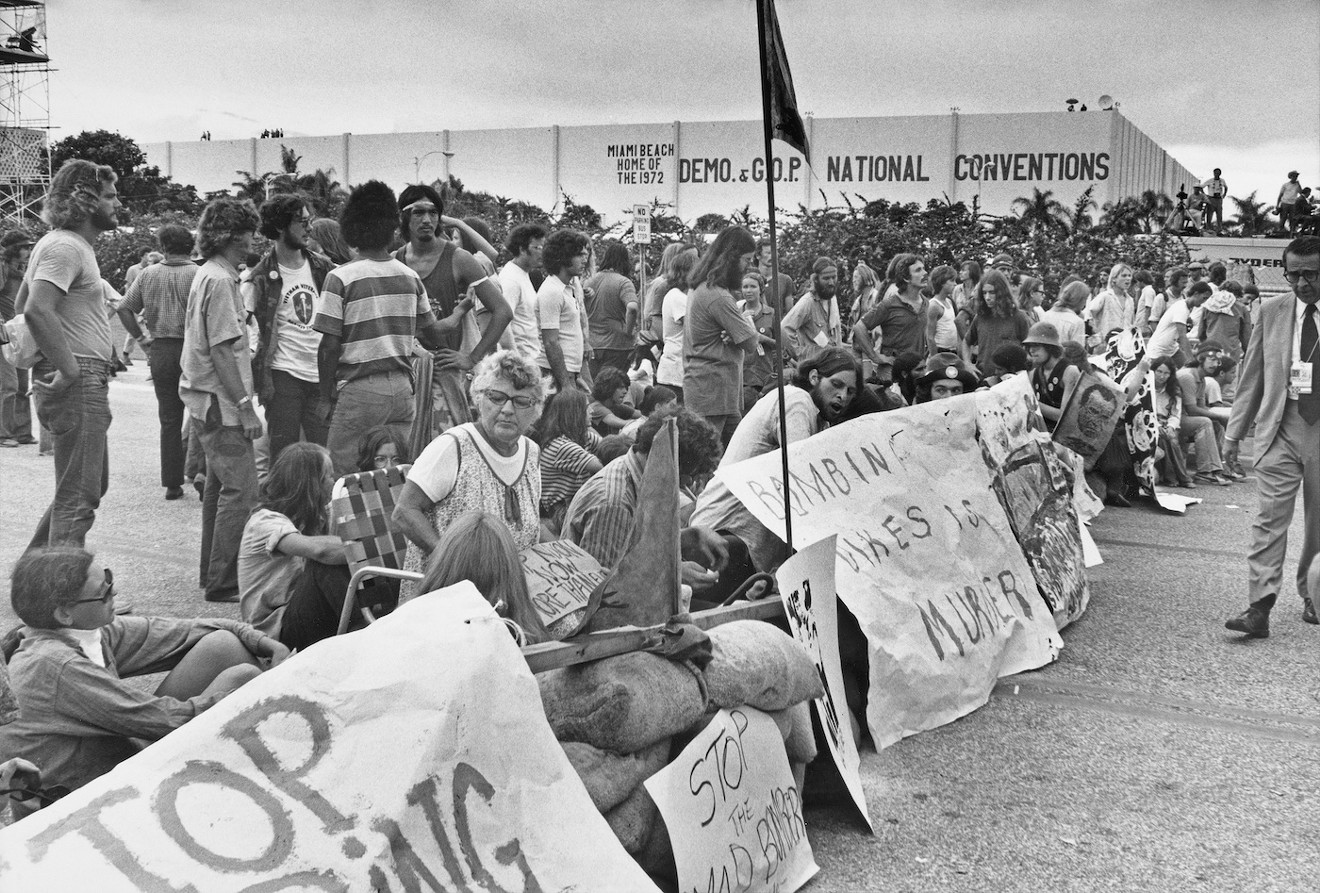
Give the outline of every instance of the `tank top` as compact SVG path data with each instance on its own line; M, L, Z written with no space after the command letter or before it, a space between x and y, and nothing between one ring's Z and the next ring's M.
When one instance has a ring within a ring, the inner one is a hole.
M440 535L462 514L472 511L485 511L499 516L510 529L515 545L520 552L539 541L540 529L539 503L541 491L539 448L531 441L523 437L524 465L517 479L507 486L495 472L473 438L478 437L468 424L451 429L440 436L454 438L458 447L459 466L454 491L434 505L428 514L433 529ZM416 544L409 542L403 570L423 573L428 558ZM415 594L416 587L409 582L404 585L405 600Z
M943 314L936 324L934 336L936 349L941 351L956 352L958 345L958 334L952 302L939 299L944 309Z
M455 253L455 244L444 240L440 256L431 272L422 279L432 311L438 319L444 319L451 314L461 299L453 272L453 260ZM461 325L456 331L444 334L440 348L458 349L461 347L463 333ZM407 246L403 246L393 255L402 262L407 263Z

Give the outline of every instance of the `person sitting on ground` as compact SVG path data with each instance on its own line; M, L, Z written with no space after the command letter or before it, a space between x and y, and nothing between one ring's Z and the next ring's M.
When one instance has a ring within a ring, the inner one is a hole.
M565 510L575 494L590 477L603 468L603 464L593 453L593 436L598 443L599 437L588 427L587 396L576 388L554 394L547 400L536 430L536 439L541 451L541 490L540 513L544 533L557 538ZM607 367L602 370L602 375L619 370Z
M784 416L788 444L801 441L840 421L847 412L861 385L861 367L851 351L841 347L828 347L798 365L791 383L784 387ZM736 538L745 548L755 570L771 572L788 557L783 542L757 521L721 480L715 479L699 496L690 523L714 529L727 538ZM760 398L741 420L720 463L721 468L780 448L779 394L770 392Z
M1161 480L1165 485L1186 488L1196 487L1187 468L1187 463L1182 444L1185 435L1182 425L1182 395L1176 377L1176 367L1170 358L1163 357L1152 362L1152 373L1154 381L1153 401L1159 423L1159 449L1164 456L1156 461ZM1189 420L1202 432L1189 439L1203 438L1208 431L1209 448L1214 449L1213 456L1219 456L1213 441L1213 427L1204 419ZM1215 483L1219 483L1215 469L1205 462L1210 450L1203 451L1198 443L1198 463L1204 475L1216 478Z
M260 673L263 663L278 664L290 653L284 645L247 624L220 618L181 619L114 615L115 586L112 573L86 550L68 545L32 549L18 559L11 576L11 605L25 625L18 633L16 650L8 658L8 671L19 710L18 718L0 727L0 752L40 765L45 783L76 789L98 777L138 751L140 741L155 741L187 722ZM130 676L168 672L154 691L123 681ZM23 804L14 804L15 811L31 808Z
M951 353L938 353L931 356L926 362L923 374L915 379L916 395L916 404L946 399L971 392L980 386L981 380L961 358ZM994 271L986 275L988 279L996 275Z
M1077 368L1062 360L1062 346L1057 332L1050 323L1041 322L1033 325L1024 344L1029 359L1032 366L1031 381L1041 413L1050 431L1054 430L1061 416L1064 397L1070 389L1076 386L1081 374Z
M1000 370L1000 375L997 380L1003 380L1013 375L1029 371L1032 367L1025 346L1012 343L1006 343L997 348L992 359ZM991 384L987 379L986 384Z
M675 416L681 407L674 391L663 384L646 388L638 407L639 416L633 420L619 432L631 442L647 419L658 414L662 417Z
M616 459L627 454L631 449L635 440L621 434L619 435L611 435L602 439L594 452L603 466L607 466Z
M611 366L604 366L593 382L591 391L592 401L588 409L591 426L602 436L617 433L640 414L629 401L629 380L625 372Z
M607 569L615 567L627 552L631 539L645 465L656 435L663 427L666 420L656 415L644 424L629 452L608 464L579 489L565 515L560 537L582 547ZM734 574L746 563L736 561L729 567L729 549L721 536L708 528L693 525L682 530L683 559L682 582L690 586L699 595L721 583L721 570ZM678 469L681 500L682 490L691 490L694 482L709 476L717 467L720 443L714 427L685 408L675 416L678 434ZM747 578L745 571L730 590Z
M507 526L497 517L487 512L471 511L459 515L446 529L428 560L425 575L416 588L419 594L429 593L466 580L472 582L500 616L514 622L522 632L521 644L529 645L547 641L552 638L532 603L519 553Z
M334 480L329 452L323 447L306 441L289 444L276 460L261 487L258 508L249 516L244 529L238 559L240 606L243 619L264 633L291 644L292 639L305 646L307 637L301 630L292 630L291 641L284 640L281 623L295 588L327 589L341 604L349 581L346 552L340 537L327 534L328 507ZM337 625L337 611L332 618ZM332 625L326 635L335 631Z
M414 463L392 515L392 527L410 540L404 569L420 573L447 526L463 512L493 507L509 527L520 550L539 542L541 485L539 446L526 436L540 415L545 398L545 383L534 359L502 349L484 358L476 367L470 389L478 420L451 428L433 440Z
M1214 379L1222 364L1223 346L1213 338L1199 343L1196 349L1196 359L1177 372L1177 376L1183 399L1183 419L1201 417L1209 419L1214 425L1216 443L1222 442L1223 432L1232 409L1224 405L1218 382ZM1240 478L1236 471L1225 469L1225 475L1235 480Z

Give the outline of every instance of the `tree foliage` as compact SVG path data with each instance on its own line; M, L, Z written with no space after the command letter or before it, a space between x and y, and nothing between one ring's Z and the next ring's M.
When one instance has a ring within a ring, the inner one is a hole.
M175 212L198 214L204 203L193 186L177 184L156 166L146 164L146 157L135 141L116 132L97 130L74 134L55 143L51 149L51 163L55 171L68 159L79 158L111 167L119 177L118 190L130 221L141 215L156 215Z

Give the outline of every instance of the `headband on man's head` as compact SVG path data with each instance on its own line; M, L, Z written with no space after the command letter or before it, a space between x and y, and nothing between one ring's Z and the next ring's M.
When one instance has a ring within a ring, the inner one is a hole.
M424 184L413 184L404 188L398 197L398 206L401 213L406 213L410 211L413 205L421 201L429 201L434 205L437 212L443 213L443 201L439 193L431 186Z

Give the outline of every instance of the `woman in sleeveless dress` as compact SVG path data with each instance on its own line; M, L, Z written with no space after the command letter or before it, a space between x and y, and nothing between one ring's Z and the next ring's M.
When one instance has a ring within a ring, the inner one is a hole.
M475 370L471 392L478 419L446 431L430 443L414 463L392 517L392 523L409 541L404 569L421 572L448 525L467 511L488 511L500 517L508 528L519 551L539 542L541 486L538 446L526 435L540 415L545 397L541 374L535 363L513 352L501 350L484 359ZM404 584L401 601L415 594Z

